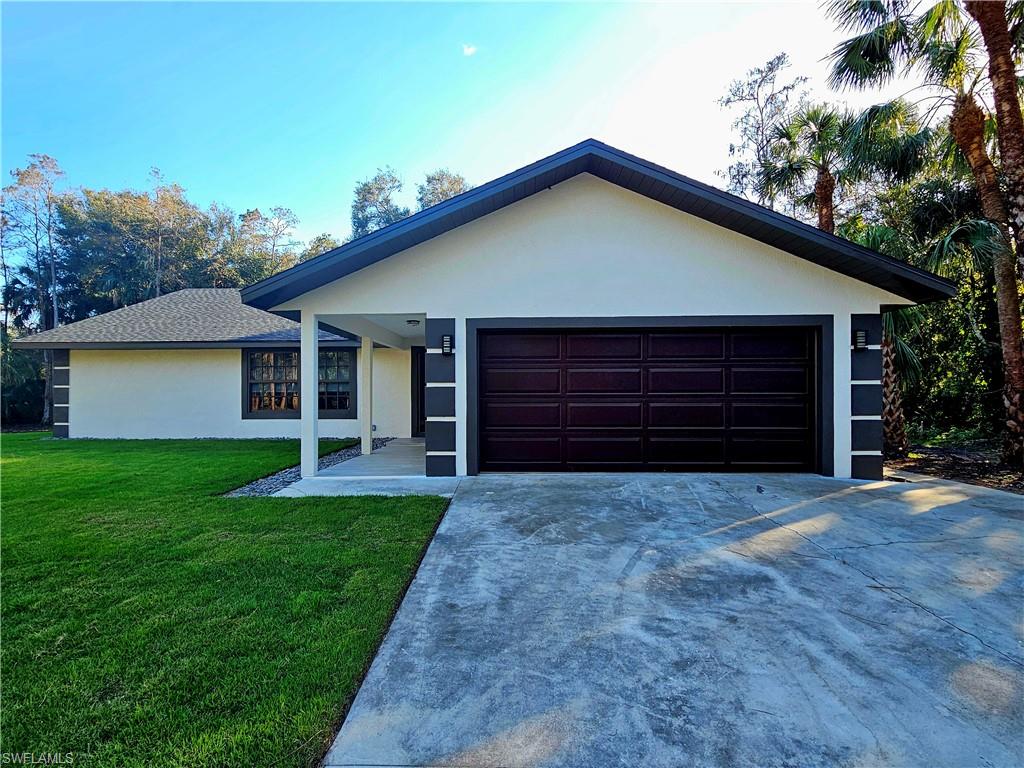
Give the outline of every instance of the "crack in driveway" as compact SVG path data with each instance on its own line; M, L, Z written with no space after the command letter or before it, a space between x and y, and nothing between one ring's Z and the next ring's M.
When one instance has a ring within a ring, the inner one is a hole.
M876 545L864 545L856 547L838 547L833 550L822 545L800 531L776 520L760 510L754 504L743 499L716 480L712 483L726 495L742 506L748 508L757 515L778 528L791 532L826 554L836 562L851 568L873 582L878 588L899 598L952 628L972 638L985 647L1020 668L1024 668L1024 661L993 646L975 633L942 616L930 608L918 602L895 587L886 584L867 571L835 554L839 550L863 548ZM968 537L969 538L989 538L988 536Z

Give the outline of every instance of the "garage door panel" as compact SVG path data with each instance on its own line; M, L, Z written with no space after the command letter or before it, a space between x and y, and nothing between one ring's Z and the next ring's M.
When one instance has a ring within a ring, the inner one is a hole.
M761 429L805 429L809 427L810 413L805 403L730 403L731 421L732 428Z
M795 435L791 437L781 437L773 435L752 436L747 437L731 436L728 447L733 464L744 464L764 465L779 464L802 465L808 461L808 445L805 435Z
M649 369L648 393L653 394L723 394L725 390L725 370L721 368L659 368Z
M667 402L648 402L648 425L651 429L666 428L721 428L725 426L725 404L721 402L695 403Z
M566 337L566 360L591 359L641 360L642 338L640 334L573 334Z
M561 436L512 436L488 435L482 442L481 447L490 461L502 463L561 463Z
M597 393L616 394L640 394L642 390L642 371L639 367L635 368L588 368L572 368L567 370L566 385L567 394Z
M650 437L648 443L648 461L655 464L666 465L725 465L725 437L678 437Z
M816 345L811 330L796 328L588 330L484 332L480 338L479 460L482 471L706 471L813 470L818 411L814 395Z
M560 337L556 335L516 334L500 334L484 336L481 343L481 359L486 362L508 360L528 359L533 361L542 360L560 360Z
M736 367L732 369L730 391L735 394L755 394L760 395L771 394L804 395L809 392L809 377L807 368L802 366L790 367Z
M492 402L485 404L481 411L483 427L488 429L513 428L544 428L559 429L561 425L561 402L546 403Z
M731 358L736 359L807 359L810 351L809 338L806 334L795 334L791 332L767 331L751 331L747 332L736 332L731 335Z
M592 403L568 402L566 409L566 426L570 428L641 428L643 424L643 404L639 402L619 403Z
M559 368L538 368L532 369L510 368L489 368L482 377L482 390L484 395L559 395L561 390L561 372Z
M708 334L702 333L654 333L649 335L648 359L653 360L724 359L725 351L725 336L721 333Z
M566 459L569 464L591 464L595 463L614 464L643 464L643 438L639 436L609 437L602 434L590 437L580 436L570 436L566 438Z

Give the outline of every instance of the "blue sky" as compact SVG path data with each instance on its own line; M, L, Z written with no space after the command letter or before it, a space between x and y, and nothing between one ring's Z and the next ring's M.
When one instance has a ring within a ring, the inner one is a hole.
M812 76L815 92L825 96L823 58L839 38L815 3L689 3L670 5L565 4L121 3L3 3L2 10L2 162L4 177L35 151L57 157L75 187L145 187L151 166L185 187L191 199L204 205L216 200L237 210L284 205L300 216L299 236L305 240L320 232L347 235L353 186L390 163L405 180L404 202L412 203L416 183L431 169L448 166L476 185L591 135L710 183L727 163L730 117L715 102L730 80L782 50L789 52L796 72ZM856 105L877 101L877 95L843 95Z

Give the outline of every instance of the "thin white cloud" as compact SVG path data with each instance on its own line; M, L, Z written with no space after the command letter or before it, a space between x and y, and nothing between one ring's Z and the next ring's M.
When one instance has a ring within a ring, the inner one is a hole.
M476 54L478 49L475 45L463 43L462 46L462 52L465 57L470 57Z

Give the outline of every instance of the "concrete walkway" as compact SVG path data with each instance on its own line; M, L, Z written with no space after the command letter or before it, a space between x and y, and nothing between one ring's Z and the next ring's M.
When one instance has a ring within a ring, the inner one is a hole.
M496 475L464 479L326 760L328 766L780 766L1017 766L1024 763L1023 498L955 483L861 483L792 475Z
M322 478L425 476L425 440L421 438L397 438L387 442L383 447L370 453L359 456L326 469L318 474Z
M316 477L300 480L272 495L280 497L379 495L393 496L421 494L451 496L459 484L458 478L425 476L425 441L421 438L399 438L390 441L383 447L370 453L358 456L322 470Z

